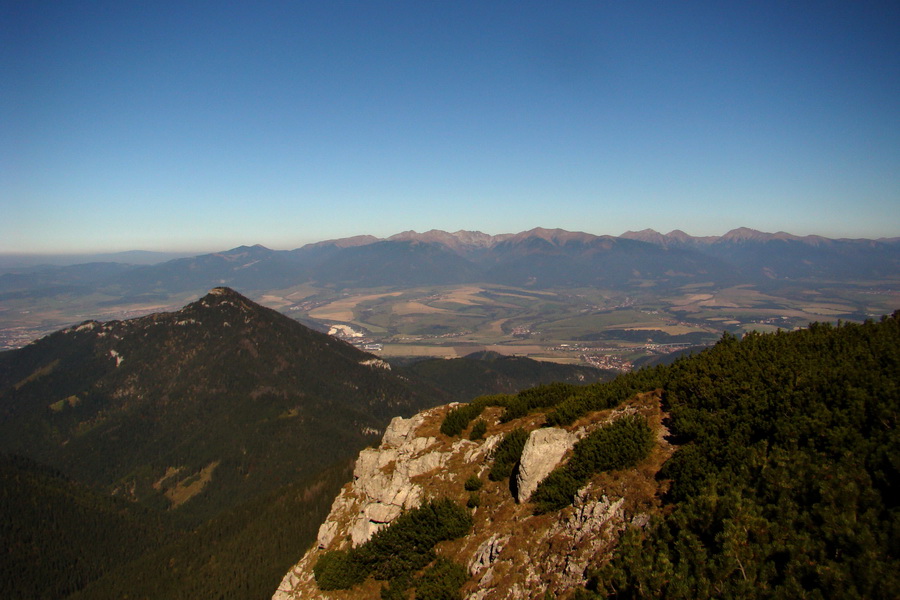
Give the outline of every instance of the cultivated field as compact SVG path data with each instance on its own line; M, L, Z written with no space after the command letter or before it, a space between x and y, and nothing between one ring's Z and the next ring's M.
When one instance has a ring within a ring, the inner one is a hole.
M711 284L695 284L661 297L648 290L636 294L594 289L532 290L494 285L425 287L396 290L344 290L338 298L325 290L305 298L308 310L298 310L299 315L332 324L345 324L365 333L364 343L385 357L418 356L458 357L481 350L567 362L626 364L642 356L670 352L687 346L713 343L725 330L734 333L791 329L816 321L861 320L892 312L900 303L900 294L884 290L883 281L879 286L862 284L813 290L800 287L762 290L748 285L716 288ZM266 299L279 295L274 291Z
M347 333L347 340L387 357L414 356L457 357L484 350L543 359L624 368L642 356L668 353L689 346L713 343L725 330L734 333L791 329L816 321L859 320L879 317L900 308L900 287L882 282L860 282L812 289L786 285L761 289L748 285L716 288L712 283L699 283L658 295L650 286L626 292L597 289L535 290L494 285L429 286L405 289L377 288L335 290L306 284L282 290L268 290L251 298L304 322L314 321ZM196 298L198 294L184 294L130 302L99 294L77 297L7 298L0 302L0 345L15 348L45 334L87 319L107 320L128 318L154 312L176 310Z

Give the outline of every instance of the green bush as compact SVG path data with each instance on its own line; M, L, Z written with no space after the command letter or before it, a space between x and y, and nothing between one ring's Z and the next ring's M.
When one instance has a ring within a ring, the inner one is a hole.
M653 445L653 433L643 417L636 415L629 415L618 418L612 423L593 432L575 445L572 456L566 464L556 469L544 480L540 483L530 499L537 504L535 511L541 513L560 509L572 503L575 494L587 481L595 473L634 466L646 457Z
M424 573L418 582L415 596L416 600L459 600L461 596L461 588L468 579L468 575L464 567L448 559L441 557Z
M584 485L585 481L575 477L572 473L563 468L557 468L540 483L530 499L536 504L535 513L541 514L564 508L572 503L579 489Z
M390 526L375 533L367 543L347 551L332 551L324 554L314 566L314 575L321 590L347 589L371 576L381 580L391 580L409 575L435 559L433 548L440 541L454 539L465 535L472 526L472 518L467 510L445 498L432 501L418 508L402 514Z
M494 461L488 477L493 481L501 481L510 477L519 461L526 442L528 438L528 434L523 428L518 428L508 433L499 444L494 454Z
M469 436L470 440L474 440L472 441L483 439L485 434L487 430L487 422L483 419L478 419L473 426Z
M477 476L473 474L465 481L464 485L465 491L478 491L483 487L483 483L481 479Z
M662 387L664 370L658 368L638 371L621 375L609 382L597 383L578 388L570 395L555 405L555 409L547 415L546 423L551 426L563 426L568 425L589 412L611 408L619 405L632 397L637 393L649 391Z
M441 433L450 437L456 436L462 433L473 419L480 415L484 408L484 406L474 403L470 403L451 409L446 415L441 425L440 430Z
M328 590L347 589L363 581L367 575L365 569L358 561L354 560L355 556L352 552L338 550L324 553L315 564L313 570L317 584L321 590Z
M573 384L558 382L537 386L520 392L506 402L506 408L500 420L504 423L526 415L533 410L555 406L578 391L580 387Z

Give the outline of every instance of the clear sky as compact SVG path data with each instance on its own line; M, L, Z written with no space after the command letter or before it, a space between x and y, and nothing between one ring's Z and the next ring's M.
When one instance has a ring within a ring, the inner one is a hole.
M615 235L648 227L664 232L679 228L693 235L718 235L736 227L836 237L900 236L900 6L899 2L694 2L286 1L64 1L0 0L0 252L221 249L256 243L283 250L320 240L364 234L382 237L410 229L478 230L495 235L545 227Z

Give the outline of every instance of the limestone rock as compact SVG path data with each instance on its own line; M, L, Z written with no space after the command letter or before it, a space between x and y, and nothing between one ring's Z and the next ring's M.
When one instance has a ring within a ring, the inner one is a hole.
M436 437L416 436L416 431L430 413L426 411L408 419L395 417L385 431L380 447L361 450L354 469L353 480L335 500L328 517L319 529L317 540L319 549L330 548L337 539L350 539L353 547L367 542L375 532L389 524L405 510L419 507L424 497L424 490L412 479L443 467L450 455L432 448L437 442Z
M577 548L579 551L557 552L545 558L543 567L555 573L557 585L563 587L583 585L587 567L595 555L610 550L625 525L623 505L625 498L611 500L603 494L599 499L591 497L584 488L575 499L574 511L563 518L547 532L547 539L563 540L570 549Z
M522 452L516 483L518 492L517 497L518 502L526 502L542 480L558 465L567 451L572 448L577 440L575 435L559 428L542 428L531 432Z
M508 540L508 536L501 536L494 534L482 543L475 552L468 566L469 574L474 575L491 566L497 559L500 553Z
M417 428L423 421L422 412L407 420L401 417L394 417L386 430L382 442L382 447L389 447L398 448L411 438L415 438L414 433Z

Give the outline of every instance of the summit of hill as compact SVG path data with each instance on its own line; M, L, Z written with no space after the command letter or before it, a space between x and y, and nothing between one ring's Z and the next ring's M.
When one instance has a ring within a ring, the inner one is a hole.
M433 401L393 374L382 360L251 301L229 288L219 287L180 310L122 321L88 321L41 339L21 349L0 354L0 437L3 451L28 456L125 497L158 506L166 506L201 519L256 494L317 471L345 457L379 433L392 416L411 413ZM295 464L296 454L307 454L307 460Z

